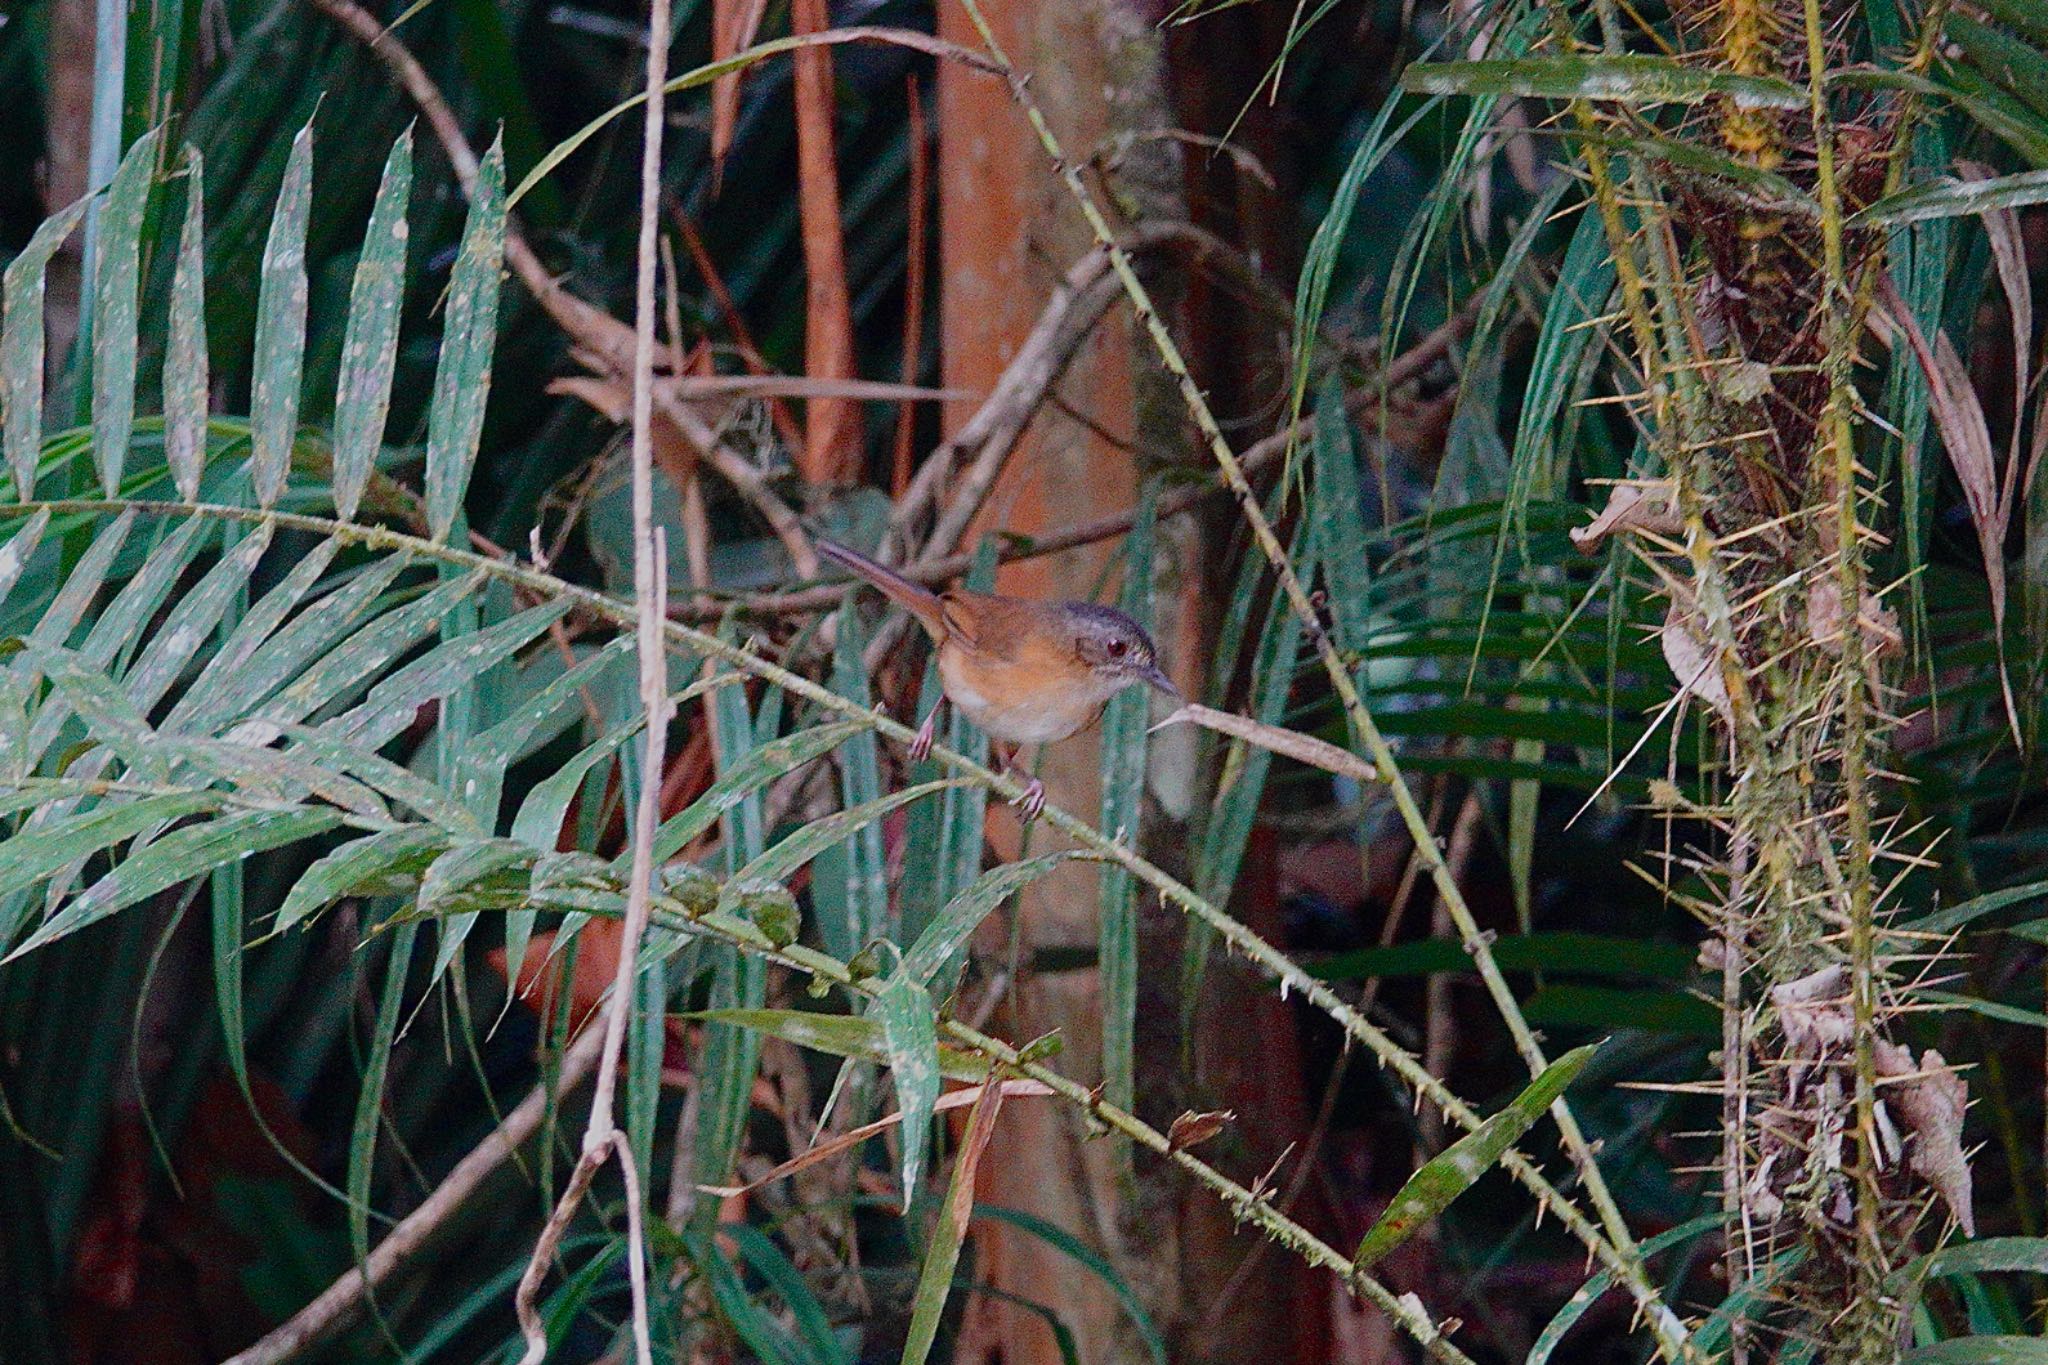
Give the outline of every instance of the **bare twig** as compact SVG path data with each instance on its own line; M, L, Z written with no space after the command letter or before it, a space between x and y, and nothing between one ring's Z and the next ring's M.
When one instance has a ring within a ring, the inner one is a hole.
M628 1252L634 1345L638 1365L653 1365L648 1306L643 1194L630 1144L614 1120L614 1098L627 1024L633 1008L640 948L650 914L654 839L659 820L667 729L673 706L668 693L665 639L667 566L664 540L653 522L653 365L656 342L657 209L660 198L670 0L650 0L638 232L634 345L632 359L632 500L637 648L641 702L645 713L644 758L633 827L626 913L616 973L605 1009L601 1060L581 1153L567 1190L545 1226L516 1292L515 1307L526 1346L523 1365L540 1365L549 1343L533 1301L559 1242L599 1166L615 1154L624 1180L629 1227Z
M363 1308L367 1290L383 1288L395 1274L427 1250L507 1159L535 1135L550 1108L587 1076L599 1054L602 1035L595 1029L583 1031L564 1053L552 1086L545 1080L507 1114L497 1128L467 1154L416 1209L398 1222L370 1253L361 1270L352 1268L289 1319L231 1358L224 1365L279 1365L315 1348L352 1323Z

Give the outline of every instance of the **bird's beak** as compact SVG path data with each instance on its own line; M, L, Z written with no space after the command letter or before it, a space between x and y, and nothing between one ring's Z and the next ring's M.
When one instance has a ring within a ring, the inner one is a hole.
M1148 666L1137 674L1138 679L1157 689L1177 701L1185 701L1183 694L1172 681L1157 665L1153 664Z

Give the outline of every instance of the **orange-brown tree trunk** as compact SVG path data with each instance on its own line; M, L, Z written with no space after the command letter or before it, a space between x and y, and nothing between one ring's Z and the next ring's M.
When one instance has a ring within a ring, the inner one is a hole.
M1047 1218L1108 1257L1145 1302L1177 1361L1326 1359L1327 1287L1282 1256L1269 1256L1241 1288L1224 1328L1203 1324L1204 1313L1253 1246L1212 1198L1146 1156L1137 1158L1135 1188L1121 1181L1117 1150L1061 1107L1010 1105L981 1170L979 1199ZM1086 226L1003 84L947 66L937 90L944 384L986 394L1027 334L1064 269L1094 244ZM1101 0L983 0L983 7L1072 159L1112 161L1117 207L1152 217L1187 217L1179 144L1153 135L1178 123L1155 7ZM1175 461L1208 467L1143 332L1120 307L1099 327L1029 431L986 507L979 529L1041 534L1131 507L1144 472ZM1225 1163L1239 1179L1254 1179L1302 1126L1286 1007L1254 1008L1259 989L1220 965L1211 975L1203 1023L1196 1079L1177 1076L1181 922L1141 896L1140 1110L1163 1128L1179 1110L1221 1096L1247 1120ZM1086 1084L1100 1079L1101 980L1093 968L1032 971L1034 958L1088 959L1097 944L1098 880L1094 868L1071 864L1035 885L1015 906L1019 968L997 1022L1014 1039L1062 1032L1061 1068ZM1043 1240L986 1219L975 1228L975 1279L1059 1314L1084 1362L1146 1359L1108 1285ZM1191 692L1202 684L1215 594L1200 526L1186 517L1161 530L1155 618L1169 670ZM1042 1316L993 1294L970 1299L957 1360L964 1365L1059 1365L1060 1349ZM1113 545L1007 565L1001 590L1043 597L1090 597L1102 592ZM1172 846L1186 831L1162 828L1188 814L1187 731L1156 736L1150 791L1174 810L1149 802L1147 842ZM1099 749L1092 733L1049 748L1040 767L1051 801L1079 813L1097 809ZM974 27L955 4L941 5L941 37L978 47ZM1003 812L991 814L991 839L1001 857L1020 851L1017 823ZM1010 925L1002 923L981 950L1003 952ZM973 408L963 401L948 413L954 425ZM1049 846L1036 826L1031 851Z

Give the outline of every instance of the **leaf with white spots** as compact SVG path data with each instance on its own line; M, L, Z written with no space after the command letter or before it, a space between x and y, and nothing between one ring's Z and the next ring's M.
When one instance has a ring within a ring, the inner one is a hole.
M48 263L81 221L92 197L88 194L43 222L20 253L7 266L0 292L0 428L4 428L4 453L14 476L18 499L32 499L41 448L46 341L44 311L45 287Z
M479 167L471 192L471 208L450 282L440 357L429 416L424 482L430 530L436 541L445 537L461 508L479 441L490 384L506 227L502 138L494 142Z
M204 305L204 162L199 150L187 144L185 151L187 186L186 214L180 237L169 307L169 334L163 378L165 456L180 497L188 503L197 501L205 462L209 390L207 339Z
M875 996L873 1009L881 1024L903 1119L901 1138L901 1165L904 1207L907 1211L913 1203L926 1158L931 1126L941 1082L934 1006L924 986L900 967Z
M128 150L110 183L100 216L95 275L92 335L92 425L95 462L106 496L119 497L121 477L134 422L141 233L153 178L157 132L144 133Z
M254 344L254 378L251 400L252 477L258 504L267 509L275 504L284 488L296 431L301 394L308 295L306 240L312 189L312 126L310 121L294 138L262 260Z
M1414 1172L1362 1240L1354 1256L1354 1265L1362 1270L1381 1260L1441 1213L1499 1161L1506 1152L1551 1106L1591 1060L1600 1044L1588 1044L1557 1058L1504 1108Z
M390 404L404 286L408 228L406 215L412 178L412 133L409 127L394 143L385 166L354 278L335 401L332 495L337 519L352 520L370 475L384 432Z

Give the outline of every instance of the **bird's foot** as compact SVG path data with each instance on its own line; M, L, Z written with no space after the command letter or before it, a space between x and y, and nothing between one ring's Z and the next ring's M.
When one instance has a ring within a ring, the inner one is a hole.
M914 763L921 762L928 758L934 745L936 724L939 713L939 707L935 706L925 718L908 747L908 759Z
M1011 803L1019 808L1023 819L1027 822L1034 820L1042 813L1046 800L1045 787L1043 781L1035 777L1030 779L1021 795L1013 799Z

